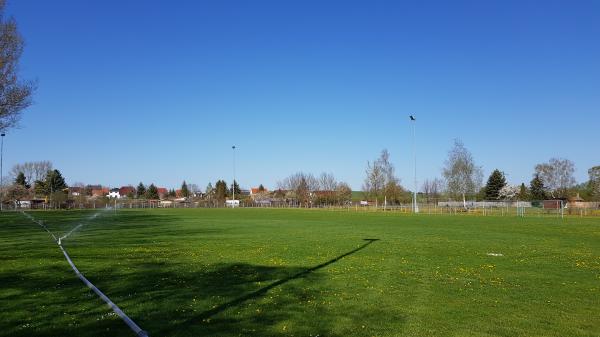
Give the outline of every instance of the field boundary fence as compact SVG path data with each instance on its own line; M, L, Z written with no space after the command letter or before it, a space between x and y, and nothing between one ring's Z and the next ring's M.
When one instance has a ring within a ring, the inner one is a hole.
M586 217L591 216L600 216L600 202L571 202L564 200L504 201L493 200L489 201L442 201L427 203L418 203L419 214L430 214L498 216L553 216L557 217L574 216ZM413 213L412 203L404 203L398 204L353 202L341 203L300 203L294 200L272 200L267 202L263 201L242 200L234 207L245 208L298 209L322 209L334 211L377 212L402 213L407 214ZM226 208L232 206L213 200L187 201L128 199L113 199L106 202L91 202L71 204L63 208L74 209L147 209L188 208ZM12 205L4 210L11 210L36 209L49 210L54 209L45 205L32 205L28 207L20 207Z

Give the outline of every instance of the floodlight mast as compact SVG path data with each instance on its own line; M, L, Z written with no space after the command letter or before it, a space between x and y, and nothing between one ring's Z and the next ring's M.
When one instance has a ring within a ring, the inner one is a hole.
M3 142L5 135L5 133L1 133L0 136L1 140L0 141L0 211L4 210L3 209L3 203L2 205L4 193L3 176Z
M416 157L417 159L416 152L416 119L413 115L409 115L410 118L412 126L412 136L414 163L414 180L413 203L413 208L412 206L413 213L419 213L419 210L417 202L417 162Z
M235 207L235 152L236 146L234 145L232 146L233 156L233 174L232 193L232 201L233 199L232 207Z

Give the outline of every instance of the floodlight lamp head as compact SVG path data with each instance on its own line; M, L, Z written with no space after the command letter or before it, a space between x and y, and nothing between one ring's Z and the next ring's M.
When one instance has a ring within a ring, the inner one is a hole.
M232 149L235 149L236 148L235 144L233 147L232 145Z
M6 136L5 135L5 133L3 133L1 134L0 135L2 137Z
M409 116L411 121L416 121L416 118L412 115Z

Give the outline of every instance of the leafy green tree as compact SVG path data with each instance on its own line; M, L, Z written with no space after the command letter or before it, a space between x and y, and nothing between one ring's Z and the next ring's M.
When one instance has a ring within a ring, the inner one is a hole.
M57 191L59 192L54 192L50 194L50 199L52 204L54 204L54 207L61 208L61 204L62 206L67 200L68 194L63 192L64 191Z
M529 191L524 183L522 183L520 187L519 195L519 199L523 201L529 200L530 196L529 195Z
M237 181L234 180L234 182L232 186L230 188L230 192L229 190L230 196L234 190L235 191L235 195L239 195L241 194L241 190L237 182Z
M19 172L15 180L15 184L19 185L27 189L28 189L31 187L29 183L27 183L25 175L23 172Z
M506 181L505 177L503 173L496 168L491 174L488 179L487 183L485 187L485 198L488 200L495 200L499 199L499 193L502 188L506 186Z
M140 182L136 190L136 194L138 198L144 198L146 195L146 189L145 185L141 182Z
M187 185L185 180L184 180L181 186L181 195L186 198L190 196L190 192Z
M45 185L46 195L50 195L56 192L61 192L68 187L63 177L59 170L54 169L48 172L44 185Z
M146 191L145 196L148 199L155 199L153 200L159 199L159 195L157 187L153 184L151 184Z
M546 190L544 184L542 180L538 174L535 174L533 179L531 180L530 185L530 196L531 200L543 200L547 198Z
M37 196L47 196L47 190L45 182L41 180L36 180L34 184L34 194Z
M215 185L215 198L220 202L224 202L228 194L228 191L226 182L222 180L218 180Z

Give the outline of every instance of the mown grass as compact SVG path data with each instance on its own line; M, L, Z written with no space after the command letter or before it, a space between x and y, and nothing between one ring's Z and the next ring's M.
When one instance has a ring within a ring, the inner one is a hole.
M411 215L300 210L238 209L185 209L181 210L143 210L105 211L91 220L92 211L30 212L36 218L43 219L52 231L62 235L78 224L85 224L62 243L80 270L152 336L600 336L600 220L591 218L535 218ZM0 336L134 336L130 330L99 299L78 280L46 232L19 213L1 213L0 218Z

